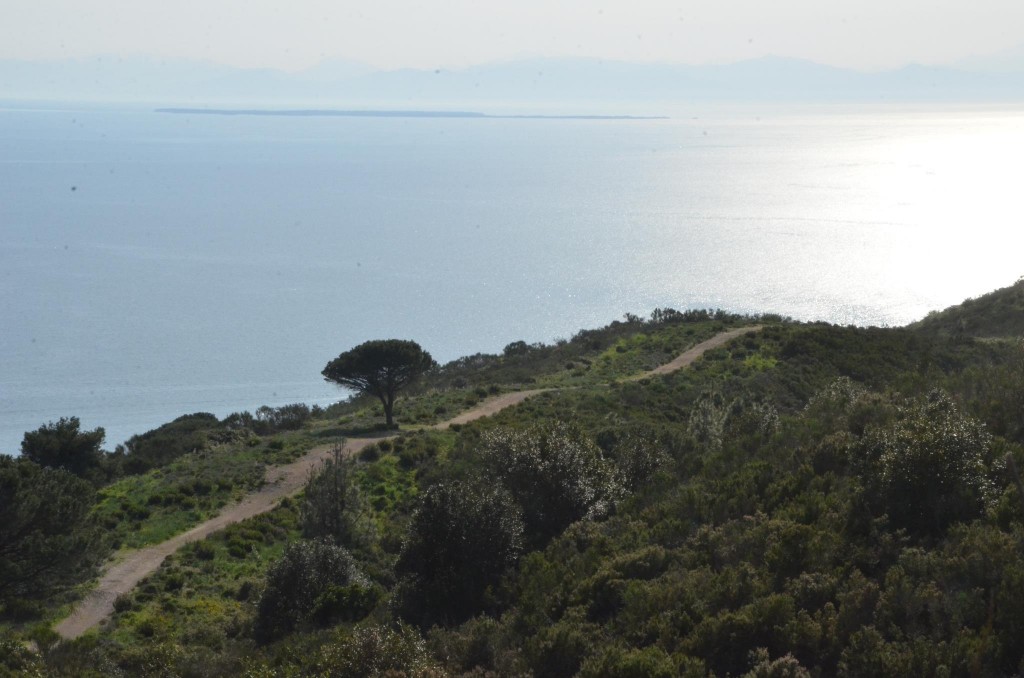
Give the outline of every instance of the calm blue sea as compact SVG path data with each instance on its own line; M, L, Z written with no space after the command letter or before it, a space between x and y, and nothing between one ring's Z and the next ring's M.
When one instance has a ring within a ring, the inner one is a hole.
M387 119L188 116L137 110L0 110L0 452L17 453L23 432L62 416L77 415L86 427L106 427L108 447L187 412L208 411L220 415L265 404L330 403L342 395L318 376L325 362L370 337L415 338L442 362L477 351L494 352L513 340L547 341L657 307L718 307L861 325L899 325L1024 275L1024 211L1020 187L1024 149L1024 110L992 108L926 110L878 108L801 110L740 108L680 111L670 120Z

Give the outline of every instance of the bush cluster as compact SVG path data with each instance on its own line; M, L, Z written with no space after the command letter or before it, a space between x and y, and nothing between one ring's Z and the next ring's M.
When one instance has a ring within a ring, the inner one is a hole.
M354 621L363 618L376 604L377 592L363 574L347 550L327 541L317 539L300 541L288 545L283 556L268 571L265 587L258 603L254 634L261 642L271 640L304 625L323 625L336 620Z

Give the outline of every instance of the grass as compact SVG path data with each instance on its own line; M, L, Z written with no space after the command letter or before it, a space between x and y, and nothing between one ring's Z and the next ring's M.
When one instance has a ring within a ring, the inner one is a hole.
M421 429L445 421L495 395L524 386L555 388L575 388L599 385L658 366L742 318L729 321L708 319L695 322L657 323L617 323L604 330L579 334L573 341L533 350L547 355L547 359L532 362L527 374L520 359L516 374L525 379L523 384L481 382L458 388L427 384L421 391L399 401L395 411L406 432L395 439L381 442L364 452L369 462L360 468L360 482L376 513L383 533L396 531L383 517L404 513L416 497L416 469L427 473L443 459L454 444L455 432L428 432ZM381 433L383 410L373 399L363 397L328 408L325 415L309 420L301 430L263 437L254 435L180 457L168 465L140 475L126 477L102 489L93 516L110 532L114 548L135 549L163 541L215 516L224 506L261 487L266 467L290 462L315 446L339 441L343 437ZM88 587L70 593L58 609L51 606L39 613L48 619L58 619ZM548 398L529 405L519 416L542 416ZM500 377L506 372L490 369L491 376ZM573 359L559 362L566 354Z
M281 556L288 542L301 538L300 497L294 500L286 499L272 511L231 526L168 557L155 573L143 581L132 594L117 599L113 619L102 634L112 642L123 647L157 643L180 643L222 654L226 648L252 648L248 635L268 566ZM388 560L400 547L403 524L400 518L411 510L418 492L417 472L445 457L456 435L449 432L419 431L384 440L364 450L356 470L356 481L368 501L384 547L389 553L361 554L372 561L364 563L367 573L381 572L381 558Z
M492 385L487 387L441 389L433 387L401 395L395 404L394 415L397 424L403 428L418 428L442 423L463 412L474 407L487 398L508 391L509 387ZM328 440L340 437L368 437L392 432L385 428L383 407L374 397L362 396L329 408L326 416L312 421L306 433L314 439Z
M160 542L212 517L225 505L238 500L262 485L266 467L292 461L310 449L317 440L301 431L264 438L253 436L244 441L225 444L211 449L182 456L168 465L137 476L128 476L100 490L98 503L93 511L95 519L111 533L115 548L138 548Z
M396 416L405 430L398 437L380 442L364 451L357 479L373 507L386 550L395 554L400 545L401 521L416 500L417 478L442 464L455 443L458 433L423 430L471 408L490 397L523 387L566 388L608 392L607 383L654 368L722 330L749 321L744 318L707 318L695 321L646 323L640 322L615 323L601 330L582 332L568 342L532 349L528 361L515 356L489 356L484 369L464 372L495 379L492 383L475 377L459 388L437 379L397 403ZM263 437L252 435L180 457L171 463L141 475L126 477L102 489L93 516L110 532L114 548L131 549L159 543L216 515L222 507L261 487L266 467L291 462L313 447L339 441L344 437L382 433L383 408L371 398L361 397L332 406L321 415L308 420L301 430ZM607 397L581 394L569 397L550 394L520 408L519 414L500 416L497 421L528 420L550 414L553 403L572 409L578 397ZM59 608L50 606L43 613L46 619L59 619L88 587L69 594ZM770 369L772 357L748 358L752 370ZM159 625L155 621L142 626L157 633ZM510 374L520 381L507 381Z
M807 401L838 376L848 377L879 395L866 403L883 413L886 393L920 394L936 385L963 385L957 390L987 404L995 377L1007 371L1003 344L947 342L919 332L776 323L706 353L688 370L635 381L619 381L661 364L724 329L751 322L743 318L689 322L632 323L553 347L529 349L545 358L530 366L511 355L480 359L483 369L461 386L429 383L400 402L401 431L362 450L354 473L376 527L375 543L352 548L373 581L394 587L392 566L417 498L436 479L480 469L471 465L481 432L497 426L519 427L559 419L578 425L603 449L617 455L616 443L639 430L655 439L665 454L659 470L640 492L619 504L609 521L587 525L523 560L513 582L523 593L507 616L486 623L523 626L524 642L545 642L546 627L570 629L571 618L531 621L531 610L549 610L557 600L570 601L589 621L578 627L602 644L615 633L651 647L654 638L685 638L676 615L691 599L708 622L686 642L720 651L719 663L737 676L747 665L729 663L733 624L739 620L753 629L779 629L772 615L754 616L760 607L716 603L741 598L732 568L703 566L705 557L759 564L769 602L800 597L782 586L789 575L769 562L827 576L808 565L822 543L838 553L837 501L846 517L860 485L843 482L835 468L817 473L814 466L831 462L829 440L850 438L852 428L819 420ZM304 638L255 651L249 631L266 571L290 541L300 538L300 500L287 500L272 511L230 527L173 555L129 596L118 599L113 620L92 642L116 645L124 655L176 646L207 662L205 674L241 673L245 660L266 651L268 665L303 646ZM105 490L101 508L125 543L152 543L258 486L266 465L287 462L313 446L364 432L378 432L383 413L372 400L361 398L335 406L297 432L243 442L184 457L159 471L119 482ZM524 386L555 388L494 416L446 431L427 430L492 395ZM1010 374L1005 390L1019 395L1021 382ZM756 426L774 413L777 424L763 431ZM661 575L671 565L678 582Z
M460 387L438 386L458 379L430 379L421 390L400 398L395 407L395 417L401 427L414 429L440 423L476 406L488 398L507 392L527 388L573 388L600 386L650 370L670 361L686 350L726 329L743 325L748 318L690 322L646 324L619 324L613 339L598 340L586 335L578 341L535 349L536 353L547 353L565 356L564 362L549 355L545 360L527 361L518 356L486 356L487 366L483 371L497 381L489 382L465 378L477 385ZM328 409L329 418L314 422L309 435L326 439L340 436L357 437L382 433L383 427L383 408L374 399L364 396Z
M575 361L567 362L563 372L538 378L537 385L544 387L597 385L609 383L654 369L670 361L691 347L738 323L708 322L658 325L651 330L618 338L611 346L593 355L584 355Z
M134 592L117 600L109 631L110 640L125 645L164 640L202 646L215 650L222 649L229 639L245 638L267 567L282 554L287 543L299 537L299 513L296 502L287 500L272 511L231 526L204 540L188 545L166 559L159 569L139 585Z
M391 453L361 467L357 474L357 483L378 515L382 516L392 512L397 506L410 502L417 494L415 479L415 473L404 465L398 455Z

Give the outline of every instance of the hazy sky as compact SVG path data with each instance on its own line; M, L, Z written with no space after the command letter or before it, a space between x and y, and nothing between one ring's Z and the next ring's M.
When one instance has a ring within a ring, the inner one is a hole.
M726 62L770 54L804 58L834 65L867 70L902 66L908 63L942 64L1024 45L1024 1L1018 0L737 0L668 1L662 0L443 0L432 2L403 0L0 0L0 58L52 59L101 55L175 57L207 60L230 65L298 70L330 58L354 60L378 67L452 67L528 56L588 56L619 60L693 63Z

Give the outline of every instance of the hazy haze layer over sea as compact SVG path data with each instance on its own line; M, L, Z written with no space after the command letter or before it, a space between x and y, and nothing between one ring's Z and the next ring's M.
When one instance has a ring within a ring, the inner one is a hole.
M1024 209L1020 186L1024 156L1024 109L804 109L735 107L674 112L671 120L564 120L230 117L161 114L140 110L0 110L0 452L17 453L23 432L63 416L79 416L85 428L106 427L109 447L187 412L208 411L220 415L265 404L331 403L342 395L318 375L326 361L367 338L415 338L441 362L474 352L498 352L511 340L546 341L660 307L762 311L845 324L897 325L1014 281L1024 273Z

